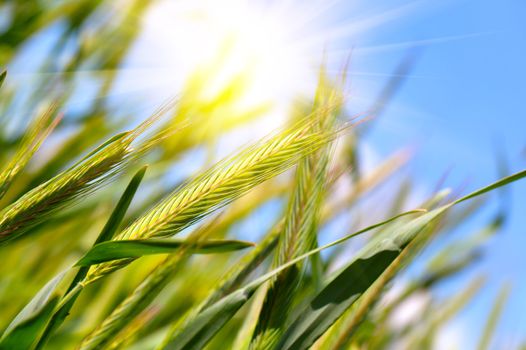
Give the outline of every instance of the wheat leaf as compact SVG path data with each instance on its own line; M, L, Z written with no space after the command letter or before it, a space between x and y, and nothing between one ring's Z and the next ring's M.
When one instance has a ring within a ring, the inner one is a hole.
M78 266L86 266L114 260L132 258L138 258L145 255L164 254L172 253L185 248L190 254L209 254L235 251L255 246L250 242L234 240L209 240L196 243L192 241L175 239L143 239L141 240L125 240L104 242L96 245L83 257L75 264Z
M283 349L292 350L307 349L330 328L333 323L337 321L342 314L351 307L398 257L408 244L433 221L445 212L452 205L446 205L423 215L401 226L393 232L388 230L377 236L356 255L351 263L324 287L300 313L300 317L293 322L282 337L279 347Z
M96 244L110 240L116 234L133 199L143 179L148 167L145 166L138 170L128 185L107 222L98 237L95 243Z

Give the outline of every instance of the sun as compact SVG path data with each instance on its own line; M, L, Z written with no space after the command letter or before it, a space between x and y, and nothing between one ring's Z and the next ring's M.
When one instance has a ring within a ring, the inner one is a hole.
M307 96L313 92L323 49L322 44L315 48L302 45L306 33L297 22L301 17L301 5L291 11L261 2L238 0L215 1L211 0L195 0L191 1L161 1L150 10L144 20L141 40L143 44L142 55L154 69L149 72L149 79L154 79L156 88L163 93L178 93L186 88L200 86L191 92L206 101L214 99L229 86L234 86L236 98L222 103L233 104L238 111L249 110L263 105L270 106L266 111L273 114L272 124L279 125L297 96Z

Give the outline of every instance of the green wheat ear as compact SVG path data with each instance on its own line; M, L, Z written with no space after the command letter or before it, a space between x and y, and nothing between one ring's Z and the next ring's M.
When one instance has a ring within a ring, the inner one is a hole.
M0 244L5 244L27 233L30 229L43 222L50 216L73 201L85 197L115 177L125 166L145 152L155 143L151 140L138 148L133 147L133 142L153 125L164 112L164 108L160 111L134 129L119 134L106 141L69 168L21 196L18 200L3 209L0 213ZM5 180L3 184L7 185L21 168L28 160L56 124L48 122L54 109L52 109L41 117L27 135L12 164L1 174ZM42 125L51 124L41 132Z
M264 141L251 146L231 157L225 159L192 180L185 184L168 196L116 236L115 240L158 237L175 235L217 209L223 207L250 190L255 186L283 172L295 164L303 157L317 150L335 138L337 133L333 131L314 130L312 125L318 123L316 119L306 118L291 128L270 137ZM105 264L94 267L88 276L88 281L93 281L127 264L130 260Z

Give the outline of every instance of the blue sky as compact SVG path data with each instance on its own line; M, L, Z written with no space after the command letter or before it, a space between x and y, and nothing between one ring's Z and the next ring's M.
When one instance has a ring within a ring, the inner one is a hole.
M526 56L526 2L518 0L458 0L454 1L422 1L423 9L391 23L386 23L368 34L362 45L371 46L444 38L459 38L429 43L424 49L404 85L387 111L378 122L369 140L380 154L387 154L393 149L416 142L418 151L411 168L417 178L429 184L436 182L444 171L450 169L450 176L446 184L455 187L467 179L468 189L473 189L495 180L497 176L495 156L497 148L504 152L512 171L517 171L526 165L525 146L526 115L524 111L526 71L524 60ZM486 250L486 258L470 274L482 272L489 275L489 282L478 299L461 316L470 338L480 332L484 319L500 283L507 281L512 282L513 290L500 332L503 339L510 333L526 332L526 318L522 315L526 307L526 276L524 272L524 248L526 241L524 222L526 215L526 183L522 182L511 186L511 216L503 231L491 241ZM404 50L386 50L370 59L365 55L356 60L368 71L388 74L402 56ZM364 9L372 7L395 6L393 1L371 1L363 5ZM461 230L461 234L484 223L483 217L479 217ZM460 279L446 286L446 293L458 290ZM396 1L403 5L407 1Z

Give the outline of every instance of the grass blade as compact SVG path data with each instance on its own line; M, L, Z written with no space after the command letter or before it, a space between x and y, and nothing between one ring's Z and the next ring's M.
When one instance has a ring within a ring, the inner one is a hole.
M147 169L147 166L143 166L140 170L138 170L128 185L104 227L94 244L95 244L111 240L117 232L132 201L143 179Z
M141 240L124 240L104 242L96 245L82 258L75 264L78 266L87 266L120 259L138 258L145 255L164 254L168 254L173 253L181 249L185 249L192 254L210 254L235 251L255 246L250 242L234 240L208 240L197 243L189 240L167 239L143 239Z

